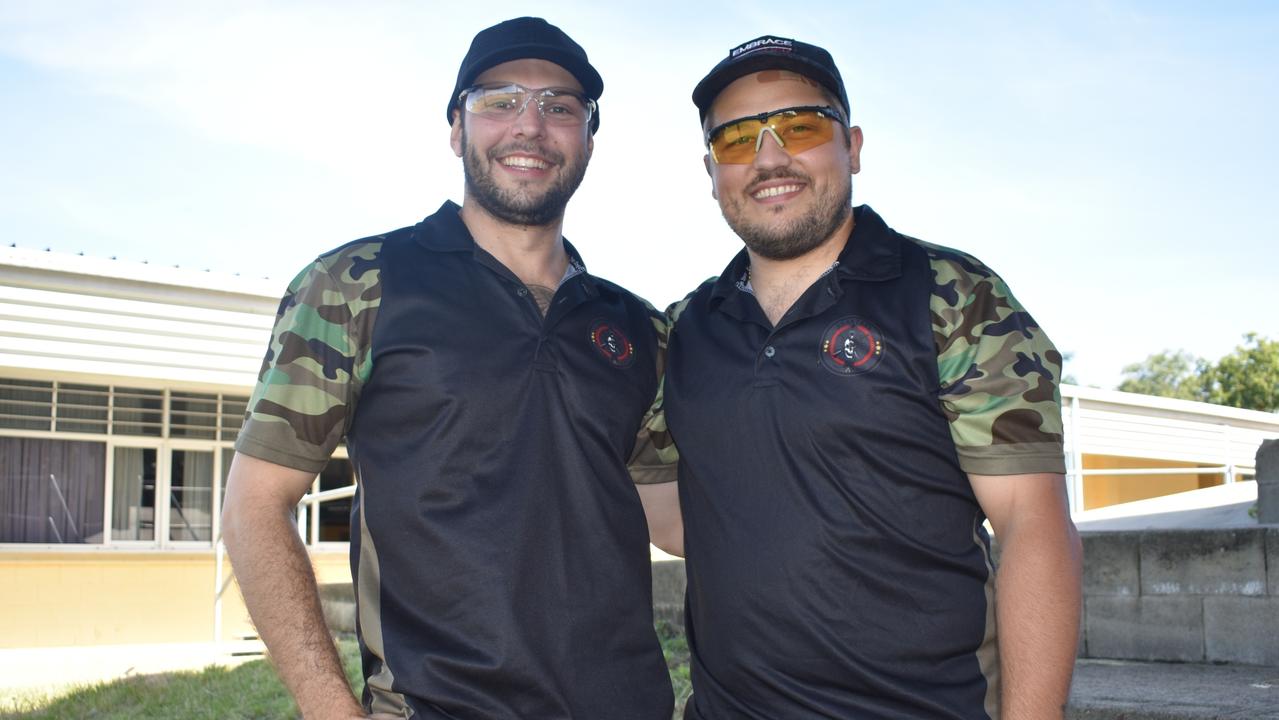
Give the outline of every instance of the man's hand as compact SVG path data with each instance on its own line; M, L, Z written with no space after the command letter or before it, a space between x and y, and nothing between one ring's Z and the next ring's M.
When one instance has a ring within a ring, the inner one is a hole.
M1064 479L1061 475L1043 473L1002 476L968 475L978 500L989 519L1001 549L996 585L996 606L1001 667L1001 710L1003 720L1063 718L1077 649L1081 596L1082 548L1067 507Z
M325 624L309 556L299 536L293 509L312 484L315 474L286 467L237 453L234 457L228 478L222 518L222 534L246 605L279 675L297 702L304 720L344 720L367 717L349 688L332 639Z

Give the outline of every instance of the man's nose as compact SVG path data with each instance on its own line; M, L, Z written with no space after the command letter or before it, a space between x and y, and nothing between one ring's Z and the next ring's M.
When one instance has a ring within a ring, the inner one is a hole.
M753 164L757 168L770 168L784 166L790 164L790 156L783 148L784 142L772 127L764 127L757 138L757 149Z
M545 130L545 118L542 112L540 104L535 96L529 95L525 100L518 112L512 124L512 133L518 136L533 137L539 137L543 135Z

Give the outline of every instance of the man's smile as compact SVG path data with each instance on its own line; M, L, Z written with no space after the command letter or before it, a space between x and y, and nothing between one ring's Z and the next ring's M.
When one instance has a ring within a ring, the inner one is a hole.
M781 184L769 185L754 189L749 195L756 200L768 200L794 194L804 190L805 184L791 182Z
M506 167L513 168L541 170L545 170L550 168L551 164L545 160L537 157L526 155L509 155L498 158L498 163Z

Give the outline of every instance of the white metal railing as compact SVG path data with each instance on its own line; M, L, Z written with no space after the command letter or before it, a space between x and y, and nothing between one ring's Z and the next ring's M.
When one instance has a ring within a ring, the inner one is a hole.
M356 483L344 487L309 493L300 500L297 507L297 525L303 540L309 545L313 545L319 542L319 505L325 502L353 497L357 487Z
M1064 385L1061 389L1067 461L1067 490L1072 514L1084 510L1084 478L1088 476L1157 475L1220 475L1226 485L1235 482L1239 477L1255 475L1251 460L1259 444L1267 438L1279 437L1279 415L1186 401ZM1086 455L1113 456L1172 462L1178 467L1099 468L1084 469Z

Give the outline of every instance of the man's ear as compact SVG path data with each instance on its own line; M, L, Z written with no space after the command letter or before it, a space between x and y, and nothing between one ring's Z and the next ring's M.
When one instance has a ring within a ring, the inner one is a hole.
M450 144L456 156L460 158L463 154L463 144L462 140L463 132L461 111L454 109L453 120L450 132Z
M858 126L852 126L848 131L848 142L850 161L850 170L851 174L857 174L860 170L860 152L864 141L862 129Z
M703 160L705 169L711 180L711 194L712 198L718 200L717 195L714 178L711 167L711 159L709 153L704 155Z

